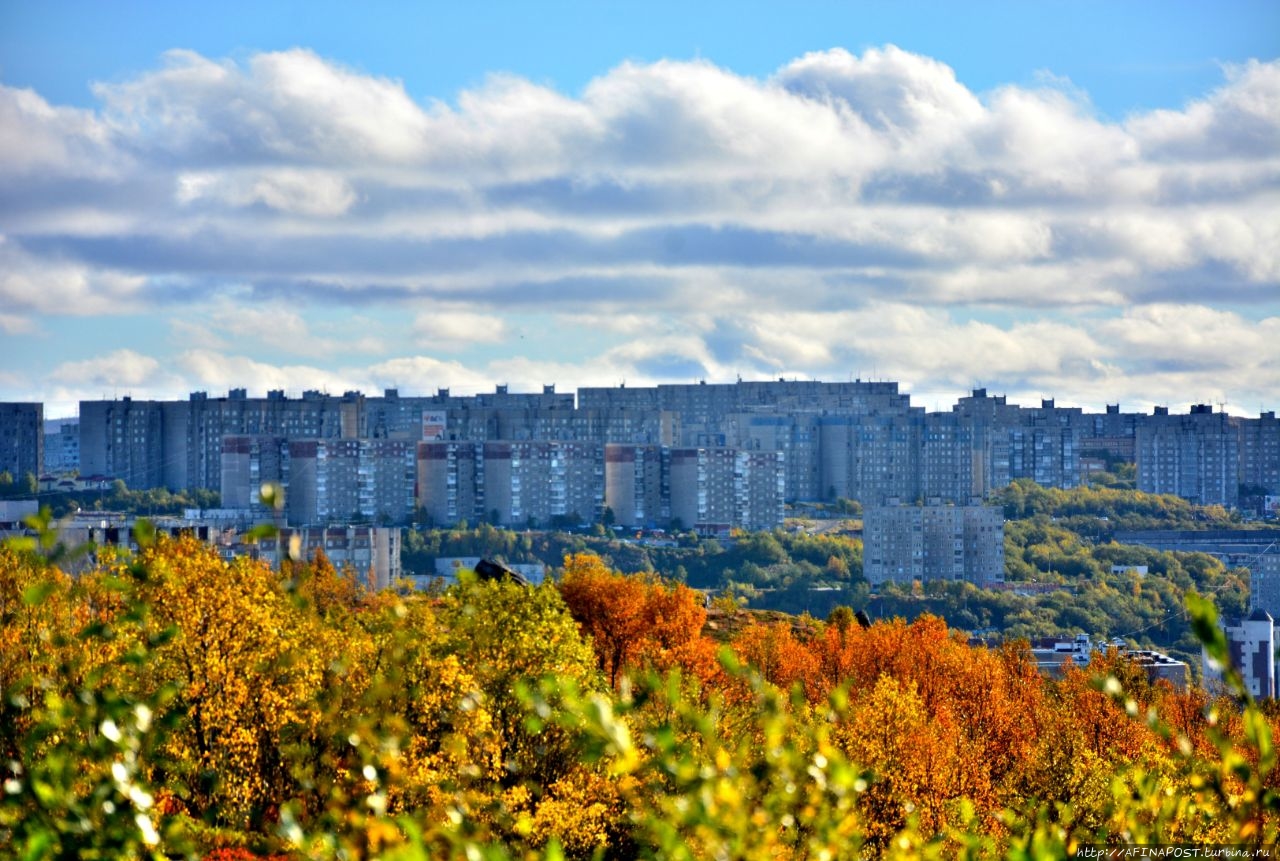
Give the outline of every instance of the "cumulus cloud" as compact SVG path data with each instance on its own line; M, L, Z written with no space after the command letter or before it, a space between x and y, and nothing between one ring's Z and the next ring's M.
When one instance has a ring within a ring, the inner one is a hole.
M160 366L196 386L242 385L258 373L276 388L375 385L389 376L455 373L468 380L574 369L573 379L724 379L739 373L829 375L876 368L930 385L960 386L978 378L1115 393L1127 374L1165 372L1183 384L1209 366L1237 376L1258 368L1211 345L1230 336L1264 357L1280 299L1280 62L1255 61L1225 69L1222 86L1187 105L1107 121L1070 82L1046 74L1035 84L975 92L936 59L887 45L855 54L839 48L807 54L758 79L703 61L623 62L572 95L512 75L496 75L449 101L418 102L394 78L340 65L303 48L226 60L178 50L133 79L95 85L96 110L61 108L28 89L0 88L0 331L23 337L57 328L57 317L162 311L178 351ZM608 332L616 342L587 363L560 354L520 355L518 316L547 313L565 325L564 342ZM323 316L334 309L382 308L378 321L342 327ZM1189 348L1182 361L1158 342L1162 331ZM417 347L430 357L380 368ZM126 376L138 364L102 350ZM482 365L450 365L457 354Z
M103 267L97 267L71 260L33 254L8 237L0 234L0 302L10 313L15 311L57 316L109 315L137 309L145 279Z
M179 203L188 204L204 200L216 201L232 207L244 207L260 204L282 213L293 213L310 216L339 216L346 212L356 200L356 194L344 177L328 172L313 170L275 169L266 171L213 173L209 172L184 173L178 177L175 196Z
M297 308L278 302L257 303L225 299L195 310L199 320L178 317L169 320L170 340L180 347L217 353L240 350L264 354L316 358L383 353L386 345L378 335L368 333L374 328L371 321L357 317L347 317L339 321L311 321Z
M85 360L65 362L57 366L49 375L52 382L83 387L96 390L101 388L124 389L154 386L160 376L162 365L156 358L142 354L130 349L120 349L99 357Z
M205 349L192 349L175 356L174 368L191 389L222 391L253 385L264 390L286 390L300 393L305 390L318 390L336 393L357 389L366 381L341 369L334 369L311 365L280 365L256 359L250 356L227 354Z
M1133 117L1127 125L1148 157L1159 159L1201 161L1245 158L1274 161L1280 144L1280 63L1252 60L1245 64L1225 67L1228 83L1204 99L1195 101L1181 110L1159 110Z
M122 155L111 149L108 130L99 117L90 111L53 106L32 90L0 86L0 177L30 177L49 171L84 177L109 176Z
M916 160L946 151L983 119L984 109L977 97L956 80L953 70L936 60L911 54L891 45L883 49L869 49L859 58L842 49L810 53L782 68L775 78L788 92L830 105L849 127L872 129L884 136L878 139Z
M35 324L33 320L28 317L7 313L0 313L0 332L10 335L25 334L35 331Z
M475 344L496 344L510 339L511 331L505 320L499 316L452 308L440 308L418 314L413 325L413 335L437 349L456 349Z
M779 378L888 379L899 381L905 393L934 398L921 406L948 409L951 398L975 386L988 386L1015 402L1034 403L1041 397L1056 397L1060 403L1100 410L1104 403L1121 403L1130 411L1161 404L1180 409L1193 402L1227 403L1236 413L1275 408L1274 393L1280 390L1280 314L1253 321L1239 314L1197 305L1155 305L1061 321L1026 316L999 324L942 310L888 302L836 313L746 311L681 323L658 316L636 316L637 332L618 331L613 343L572 361L508 351L463 361L434 351L424 342L424 352L380 358L362 365L345 353L337 364L275 362L227 350L191 347L166 360L122 349L91 360L63 363L47 377L44 390L70 397L96 398L127 391L137 397L184 398L190 390L222 391L246 385L259 396L269 389L378 392L395 387L402 395L431 394L439 387L468 395L508 383L514 391L538 391L544 384L559 384L562 392L580 386Z
M127 82L95 84L94 91L103 104L103 121L136 152L154 158L192 163L252 163L256 162L349 163L368 158L396 162L421 156L427 144L428 114L409 98L400 82L359 73L318 57L308 50L294 50L253 55L244 68L231 61L214 61L187 50L168 51L163 67Z

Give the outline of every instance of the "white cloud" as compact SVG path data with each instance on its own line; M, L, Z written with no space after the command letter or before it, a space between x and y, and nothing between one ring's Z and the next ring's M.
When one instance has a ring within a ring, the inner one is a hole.
M456 361L439 359L431 356L418 355L398 357L375 364L361 372L370 381L367 391L379 391L385 388L401 388L404 394L419 394L434 393L437 388L447 388L460 394L492 389L494 377L482 370L474 369Z
M299 393L305 390L318 390L338 393L361 388L367 381L342 369L335 370L314 365L279 365L240 355L229 355L202 349L184 351L174 358L174 367L191 388L221 391L252 385L255 389L268 390L280 389Z
M29 317L13 314L0 312L0 331L7 335L17 335L34 333L37 329L34 321Z
M74 176L94 177L109 176L120 165L123 155L111 149L105 125L91 111L52 106L34 91L0 85L0 175L39 176L51 172Z
M1274 163L1280 156L1280 63L1252 60L1243 65L1226 67L1228 82L1205 99L1194 101L1181 110L1159 110L1133 117L1127 124L1148 156L1160 159L1183 160L1255 159L1260 157Z
M1199 402L1228 403L1238 412L1275 407L1274 396L1280 389L1280 315L1257 321L1206 306L1165 304L1065 320L1025 317L1000 324L901 303L884 302L839 312L741 311L689 324L650 317L650 334L638 333L596 353L572 361L522 354L513 348L467 362L432 353L402 355L361 365L345 353L336 365L279 363L225 351L192 348L169 356L150 356L123 349L91 360L64 363L48 376L46 390L68 400L132 393L135 397L184 398L190 390L222 391L248 385L258 396L273 388L296 395L307 389L377 393L392 387L407 396L448 388L460 394L492 391L494 384L509 384L513 391L537 391L544 384L558 384L562 392L580 386L775 378L779 376L826 379L867 378L899 380L905 393L931 398L923 406L945 409L972 386L988 386L1015 402L1032 403L1044 396L1099 411L1104 403L1122 403L1128 411L1162 403L1178 410Z
M132 390L138 387L149 392L161 375L162 365L156 358L144 355L130 349L120 349L96 358L62 363L51 372L50 379L54 382L91 389L107 388Z
M308 216L333 217L343 215L357 200L356 194L346 179L331 172L314 170L277 169L265 171L212 173L208 172L185 173L178 177L175 196L179 203L187 204L203 200L214 200L232 207L244 207L261 204L279 212Z
M278 302L257 303L224 299L208 306L192 309L191 316L169 319L170 341L180 347L218 353L237 351L316 358L386 352L386 346L381 337L370 333L373 324L367 319L349 317L339 322L309 321L303 309Z
M1157 304L1132 309L1119 318L1099 325L1099 333L1137 364L1177 365L1195 370L1230 370L1243 364L1280 369L1280 317L1272 317L1255 322L1244 319L1239 314L1196 305ZM1280 371L1273 371L1266 376L1280 381Z
M426 113L406 95L401 83L345 69L304 49L253 55L244 69L229 61L215 62L188 50L168 51L164 67L127 82L94 85L94 92L105 105L104 119L118 134L139 149L175 157L237 162L284 158L305 163L352 162L370 158L390 162L410 161L425 152L429 121Z
M351 69L301 49L225 61L181 50L132 80L97 85L98 110L57 107L31 91L0 87L0 175L6 182L0 228L0 331L56 331L59 316L158 313L181 351L161 362L162 385L220 388L270 379L269 388L343 388L386 384L387 377L457 376L477 385L496 378L562 381L732 379L738 372L844 376L852 365L937 387L997 376L1027 385L1122 394L1127 374L1141 374L1147 394L1200 384L1195 363L1214 363L1260 392L1273 373L1214 345L1228 337L1267 358L1280 287L1280 60L1231 67L1221 88L1183 107L1108 122L1070 82L1045 75L1038 84L974 93L939 61L887 45L855 54L839 49L806 54L766 78L743 76L709 62L623 63L571 95L514 76L496 75L447 103L418 104L397 80ZM557 354L521 356L510 315L532 310L563 323L566 346L580 333L617 335L616 347L580 364ZM316 311L376 306L368 321L344 325ZM1191 345L1182 359L1155 343L1165 325ZM126 377L137 368L110 344L100 350ZM1191 308L1199 330L1183 332L1175 308Z
M21 247L10 238L0 235L0 304L10 310L56 316L66 315L73 316L107 315L136 310L145 284L144 279L103 268L34 254Z
M455 349L474 344L490 344L501 343L511 337L511 331L505 320L498 316L457 309L441 308L418 314L413 325L413 334L427 346L436 349Z
M956 80L953 70L938 61L910 53L891 45L882 50L870 48L859 58L842 49L811 53L781 68L775 79L790 92L833 105L837 111L881 132L902 147L911 147L916 157L945 148L983 118L983 108L977 97Z

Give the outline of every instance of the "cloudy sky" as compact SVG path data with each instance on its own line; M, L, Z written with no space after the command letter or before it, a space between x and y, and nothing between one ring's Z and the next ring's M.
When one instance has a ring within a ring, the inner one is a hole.
M231 388L422 393L603 385L783 378L896 379L919 406L944 409L975 385L1027 404L1043 397L1090 409L1219 403L1242 415L1280 407L1280 3L1266 2L678 3L105 3L0 1L0 400L44 400L48 417L73 414L81 397L179 398Z

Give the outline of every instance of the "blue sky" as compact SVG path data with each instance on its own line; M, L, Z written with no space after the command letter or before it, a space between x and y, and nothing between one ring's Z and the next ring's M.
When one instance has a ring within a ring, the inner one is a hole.
M1042 396L1090 408L1216 402L1247 415L1280 403L1280 3L745 3L239 4L0 2L0 400L46 400L50 416L70 413L80 397L184 397L190 390L400 387L403 392L637 383L786 376L895 378L929 409L978 384L1026 402Z
M745 75L766 76L804 52L840 46L855 52L889 43L945 61L970 88L981 91L1003 84L1033 82L1041 70L1066 77L1088 94L1099 111L1118 118L1135 109L1177 106L1204 93L1221 81L1220 63L1275 57L1280 45L1280 5L1270 0L1213 3L1160 0L1148 2L803 2L791 4L748 2L611 2L401 3L297 2L216 4L53 0L39 3L5 2L0 37L0 73L10 86L32 87L59 104L93 105L89 82L122 79L152 67L163 52L179 46L216 58L302 46L353 67L403 80L411 97L449 100L495 71L511 72L571 93L620 62L704 58Z

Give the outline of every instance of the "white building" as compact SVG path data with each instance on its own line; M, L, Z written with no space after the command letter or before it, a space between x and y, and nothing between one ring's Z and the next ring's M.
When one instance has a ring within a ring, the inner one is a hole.
M1238 621L1221 620L1220 624L1226 636L1230 661L1240 671L1247 691L1255 698L1270 698L1275 696L1275 639L1273 617L1263 609L1255 609L1246 619ZM1222 682L1222 668L1209 658L1207 654L1202 653L1205 684L1208 689Z

